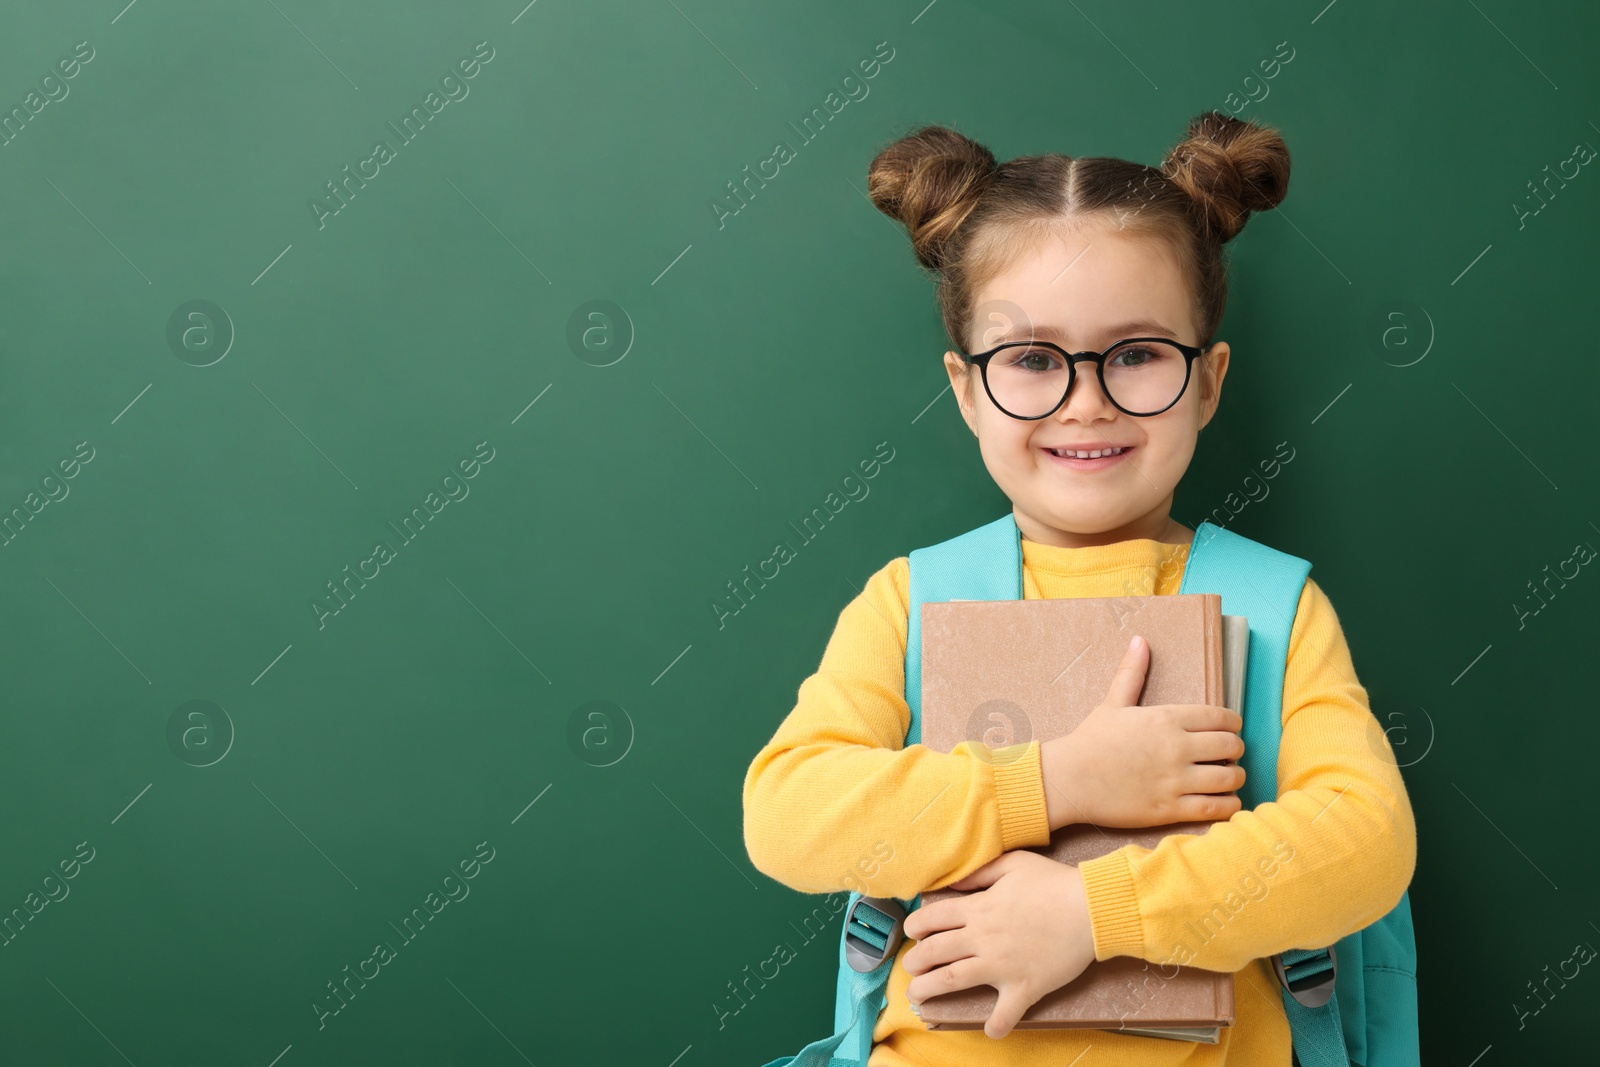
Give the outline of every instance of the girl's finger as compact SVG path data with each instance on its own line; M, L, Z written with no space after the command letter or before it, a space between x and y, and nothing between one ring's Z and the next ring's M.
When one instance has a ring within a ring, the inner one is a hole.
M958 991L982 984L991 984L980 972L980 966L976 957L969 957L955 961L913 978L907 987L907 998L914 1004L919 1005L931 997Z
M1111 706L1122 707L1136 706L1145 682L1148 663L1148 644L1142 636L1134 635L1126 652L1115 673L1107 694L1106 703Z
M920 976L941 966L946 965L973 955L968 932L964 927L942 932L921 941L908 950L902 960L903 965L909 974Z
M1033 1003L1027 999L1023 986L1019 983L1010 983L1001 987L997 1004L995 1009L986 1022L985 1031L990 1038L998 1040L1010 1033Z
M1242 809L1242 801L1236 796L1186 795L1179 800L1175 807L1175 817L1170 821L1177 822L1185 821L1208 822L1229 819L1234 814Z
M958 928L964 925L962 915L964 898L952 898L920 906L905 919L902 928L906 936L919 941L942 930Z
M1235 764L1218 765L1206 764L1204 765L1193 765L1186 770L1183 779L1183 787L1186 793L1200 794L1207 793L1226 793L1235 791L1243 785L1246 772L1242 766Z
M1211 760L1237 760L1243 757L1246 747L1242 738L1239 734L1227 731L1193 731L1188 736L1188 752L1192 760L1196 762Z

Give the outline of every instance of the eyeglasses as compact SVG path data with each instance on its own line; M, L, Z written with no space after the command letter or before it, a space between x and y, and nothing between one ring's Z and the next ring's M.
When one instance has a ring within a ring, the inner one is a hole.
M1156 336L1120 340L1102 352L1070 353L1052 342L1036 340L1010 341L977 355L960 354L965 362L979 365L987 394L1000 410L1015 419L1029 421L1049 417L1066 401L1076 377L1075 367L1079 361L1094 361L1101 388L1113 405L1126 414L1143 418L1161 413L1178 402L1186 389L1193 360L1207 350Z

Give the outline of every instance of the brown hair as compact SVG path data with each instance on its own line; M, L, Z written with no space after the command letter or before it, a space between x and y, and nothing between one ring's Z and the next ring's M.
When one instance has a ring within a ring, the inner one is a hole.
M1017 158L998 166L990 150L950 128L928 125L888 145L871 161L867 192L878 209L906 226L919 263L937 274L937 296L948 335L964 351L968 351L975 293L1020 254L1068 221L1119 219L1118 228L1165 239L1190 283L1202 346L1211 344L1226 303L1226 264L1221 247L1239 233L1251 212L1274 208L1287 194L1289 153L1278 131L1212 111L1192 118L1185 135L1158 168L1111 157L1071 157L1055 153Z

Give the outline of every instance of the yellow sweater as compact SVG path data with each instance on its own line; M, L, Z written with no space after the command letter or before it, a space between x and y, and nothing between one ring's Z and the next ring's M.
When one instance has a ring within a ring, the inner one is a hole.
M1375 921L1394 907L1411 880L1417 847L1414 817L1396 759L1359 683L1334 608L1315 582L1307 580L1293 623L1284 685L1278 799L1219 822L1202 835L1169 835L1153 850L1131 844L1082 865L1097 960L1127 955L1159 964L1188 965L1235 974L1235 1022L1215 1045L1127 1035L1099 1029L1014 1030L997 1043L981 1031L929 1031L909 1010L903 940L875 1030L870 1067L936 1067L1003 1063L1015 1067L1061 1067L1092 1047L1096 1067L1175 1065L1190 1067L1278 1067L1290 1063L1290 1035L1279 985L1265 957L1288 948L1324 946ZM750 765L743 786L745 844L756 868L797 891L816 894L845 891L905 899L958 880L1007 851L1049 842L1038 740L1017 760L983 760L966 741L949 754L903 744L910 718L903 694L909 560L892 559L843 610L816 672L800 685L797 704ZM1065 548L1022 539L1024 598L1176 594L1189 547L1139 538L1104 546Z

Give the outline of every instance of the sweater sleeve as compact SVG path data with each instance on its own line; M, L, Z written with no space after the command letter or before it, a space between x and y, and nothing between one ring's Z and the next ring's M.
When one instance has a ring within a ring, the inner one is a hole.
M1321 948L1375 921L1394 908L1413 877L1417 849L1415 820L1393 749L1367 703L1333 607L1319 586L1307 579L1291 632L1283 699L1277 799L1219 821L1202 834L1170 834L1152 850L1131 844L1081 865L1098 960L1127 955L1158 963L1235 973L1254 960L1291 948Z
M907 899L958 880L1009 850L1048 843L1049 836L1038 740L998 749L964 741L949 754L904 742L910 719L904 692L909 560L900 556L871 576L860 594L844 607L816 672L800 684L797 703L748 768L743 787L744 835L748 855L758 870L800 892L823 893L844 890Z

